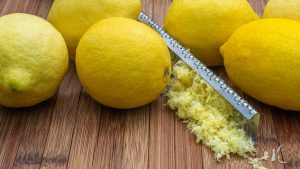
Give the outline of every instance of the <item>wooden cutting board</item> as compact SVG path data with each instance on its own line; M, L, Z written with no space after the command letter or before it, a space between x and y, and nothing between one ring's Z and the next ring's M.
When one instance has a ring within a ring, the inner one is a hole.
M77 78L74 63L70 63L70 68L56 96L49 100L32 108L20 109L12 109L0 107L0 169L20 168L25 169L121 169L220 169L251 169L246 160L234 156L230 161L217 162L213 157L211 150L200 144L195 144L195 137L188 132L184 124L176 118L173 111L166 106L166 98L162 96L147 106L135 109L121 111L102 106L91 99L82 88ZM281 110L267 106L245 96L261 114L261 124L258 136L258 152L269 151L284 143L285 149L280 152L284 160L289 162L285 165L268 161L264 164L271 169L300 169L300 113ZM24 12L46 17L53 0L0 0L0 15L16 12ZM161 25L166 11L172 0L144 0L143 5L145 11ZM255 10L261 15L265 4L266 0L249 0ZM215 68L215 72L228 81L223 67Z

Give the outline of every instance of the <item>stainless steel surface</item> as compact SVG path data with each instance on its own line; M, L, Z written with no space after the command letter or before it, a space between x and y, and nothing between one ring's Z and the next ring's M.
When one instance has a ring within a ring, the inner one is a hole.
M259 121L259 114L248 102L243 99L219 77L214 74L208 67L199 60L192 55L189 51L173 38L163 29L157 24L148 16L143 12L141 12L138 18L138 20L144 23L152 28L160 34L169 48L181 59L187 64L201 77L213 88L221 95L234 107L247 119L247 124L243 125L248 134L255 140L257 132Z

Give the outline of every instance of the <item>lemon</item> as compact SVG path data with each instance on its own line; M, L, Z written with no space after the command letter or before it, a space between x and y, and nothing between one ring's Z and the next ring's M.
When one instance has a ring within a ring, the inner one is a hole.
M235 31L228 41L221 47L221 53L223 54L225 67L230 79L245 92L260 101L283 109L294 110L300 110L300 22L288 19L262 19L246 24Z
M136 18L141 10L141 0L55 0L51 8L48 16L48 20L61 32L65 40L69 50L69 55L71 59L74 59L76 51L77 46L80 39L84 32L91 26L98 21L102 19L114 16L127 17L132 18Z
M0 104L10 107L25 107L37 104L49 98L55 94L68 66L68 53L66 45L61 35L53 26L43 19L38 17L27 14L16 13L0 17L0 98Z
M146 104L158 97L167 84L170 78L171 64L170 55L167 47L162 39L154 30L139 22L131 19L118 17L105 19L97 23L88 30L83 36L77 48L76 63L79 79L89 95L99 102L107 106L124 109L138 107Z
M167 31L185 46L191 49L191 52L204 63L210 66L214 66L223 64L223 60L219 50L220 47L238 27L248 22L258 18L246 0L174 0L167 13L164 24Z
M300 0L269 0L269 1L266 6L265 9L263 16L266 18L288 18L293 19L300 20Z

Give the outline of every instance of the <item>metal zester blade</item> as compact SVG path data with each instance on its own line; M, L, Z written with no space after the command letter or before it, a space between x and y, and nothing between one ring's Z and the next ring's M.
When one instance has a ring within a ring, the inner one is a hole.
M241 113L246 120L246 123L241 124L245 130L249 137L251 137L254 142L256 142L257 130L258 130L260 115L249 103L243 99L219 77L214 74L208 67L190 53L188 49L184 47L172 37L163 29L157 24L148 16L143 12L141 12L138 18L139 21L149 26L161 35L161 36L171 51L173 52L182 60L188 65L201 77L213 88L222 96L234 107Z

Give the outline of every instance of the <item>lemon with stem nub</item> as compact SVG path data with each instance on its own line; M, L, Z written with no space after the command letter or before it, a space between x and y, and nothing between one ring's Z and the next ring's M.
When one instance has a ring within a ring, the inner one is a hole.
M25 107L37 104L53 96L57 90L60 83L66 72L68 65L68 53L66 45L62 36L50 23L39 17L27 14L16 13L0 17L0 98L0 104L10 107Z

